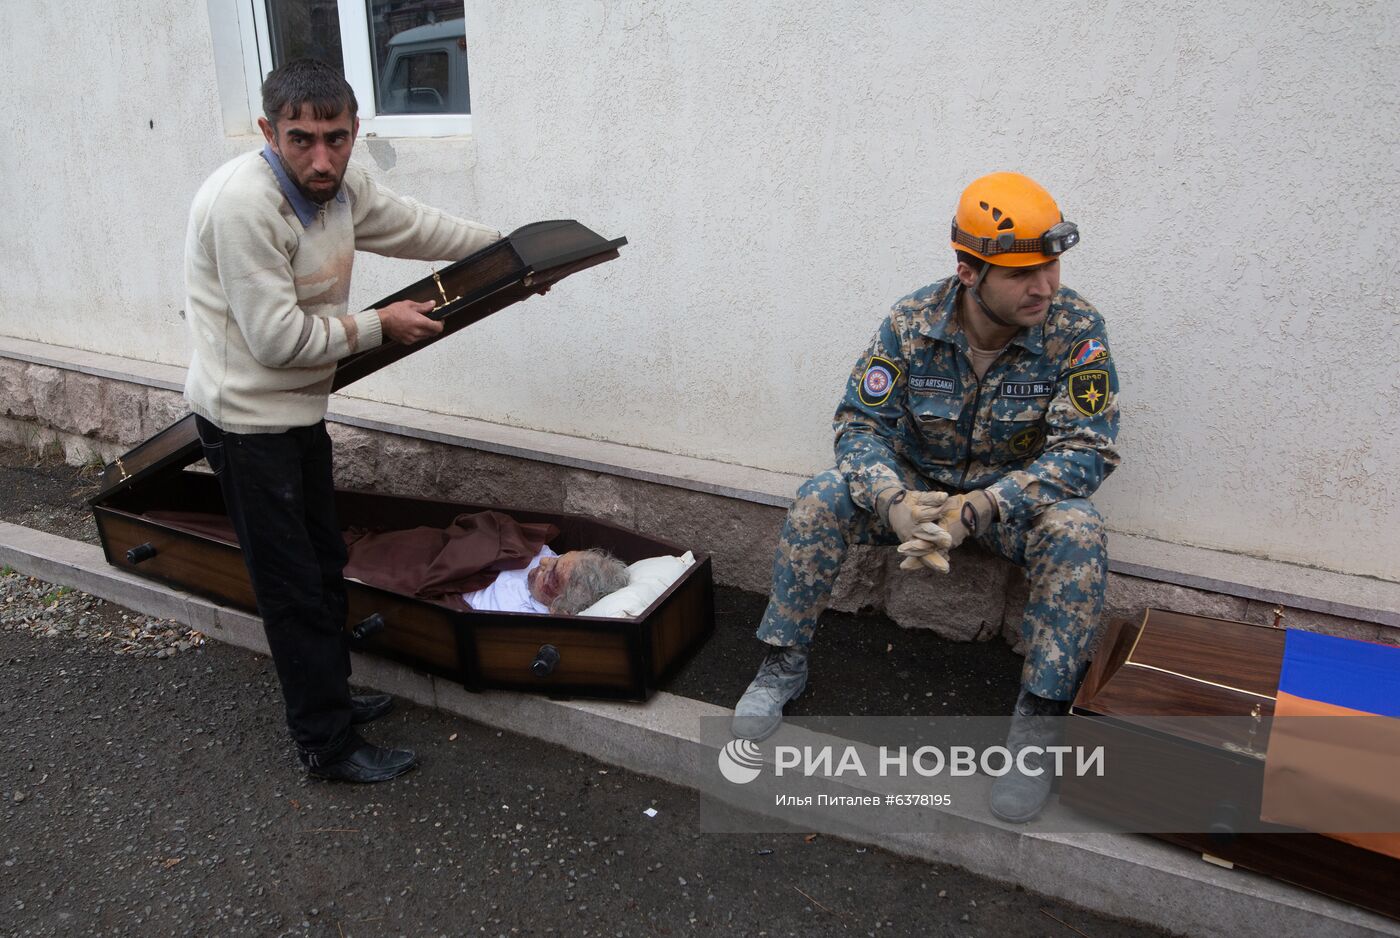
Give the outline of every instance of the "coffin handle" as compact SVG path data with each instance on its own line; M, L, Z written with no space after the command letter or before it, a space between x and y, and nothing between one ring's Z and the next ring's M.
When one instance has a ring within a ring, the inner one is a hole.
M1219 802L1213 808L1209 822L1208 839L1214 848L1225 848L1234 842L1243 825L1243 814L1237 806L1229 802Z
M364 641L385 628L387 623L381 614L373 613L351 628L352 639L358 642Z
M126 558L128 563L134 565L139 564L156 556L157 550L152 543L146 542L129 549L126 553Z
M543 678L548 676L554 671L560 660L559 651L551 644L544 644L540 648L530 667L531 672L538 678Z

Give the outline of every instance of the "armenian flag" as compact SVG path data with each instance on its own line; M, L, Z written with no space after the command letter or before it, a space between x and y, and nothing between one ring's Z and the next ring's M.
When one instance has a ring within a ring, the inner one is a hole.
M1331 833L1334 838L1400 858L1400 697L1400 647L1293 630L1287 633L1264 775L1262 815L1265 820L1318 831L1310 817L1325 816L1334 829L1371 833Z

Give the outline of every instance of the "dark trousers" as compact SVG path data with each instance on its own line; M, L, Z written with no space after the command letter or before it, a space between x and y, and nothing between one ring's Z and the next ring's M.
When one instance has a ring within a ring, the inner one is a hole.
M351 730L350 663L346 631L347 601L342 572L348 557L335 512L330 440L324 422L279 433L239 434L225 432L197 415L197 426L207 461L218 478L232 525L237 533L285 701L287 723L304 762L311 766L333 762L358 745L360 738Z

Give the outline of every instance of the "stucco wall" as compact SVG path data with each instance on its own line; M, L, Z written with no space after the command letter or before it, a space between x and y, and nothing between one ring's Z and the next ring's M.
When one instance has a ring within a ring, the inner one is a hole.
M359 396L783 471L814 471L830 461L830 414L847 374L888 304L950 270L946 225L960 186L985 170L1019 168L1045 183L1086 236L1065 262L1064 278L1105 312L1123 386L1125 464L1097 499L1116 530L1397 579L1400 382L1400 222L1400 71L1393 3L1172 4L990 5L983 3L483 3L467 2L475 129L472 139L364 141L359 158L396 189L506 228L544 217L576 217L607 236L628 235L623 256L354 388ZM100 30L74 30L87 6L11 0L0 7L1 109L12 131L0 151L10 222L0 233L0 333L168 362L184 361L180 256L188 198L213 166L256 141L224 137L204 4L124 0ZM363 304L426 272L426 266L372 259L361 262L354 298Z

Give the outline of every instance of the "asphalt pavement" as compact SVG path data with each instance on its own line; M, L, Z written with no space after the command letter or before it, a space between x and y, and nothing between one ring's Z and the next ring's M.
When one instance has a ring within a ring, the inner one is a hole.
M1161 933L1098 916L963 871L905 859L823 836L701 834L696 794L565 750L405 703L366 734L423 753L422 768L383 786L357 786L311 781L299 769L282 724L278 688L265 658L212 642L164 658L118 655L101 618L129 627L110 603L89 618L88 637L0 625L0 718L7 730L0 746L0 922L0 932L16 935L662 935L717 932L740 935L1034 935L1147 936Z

